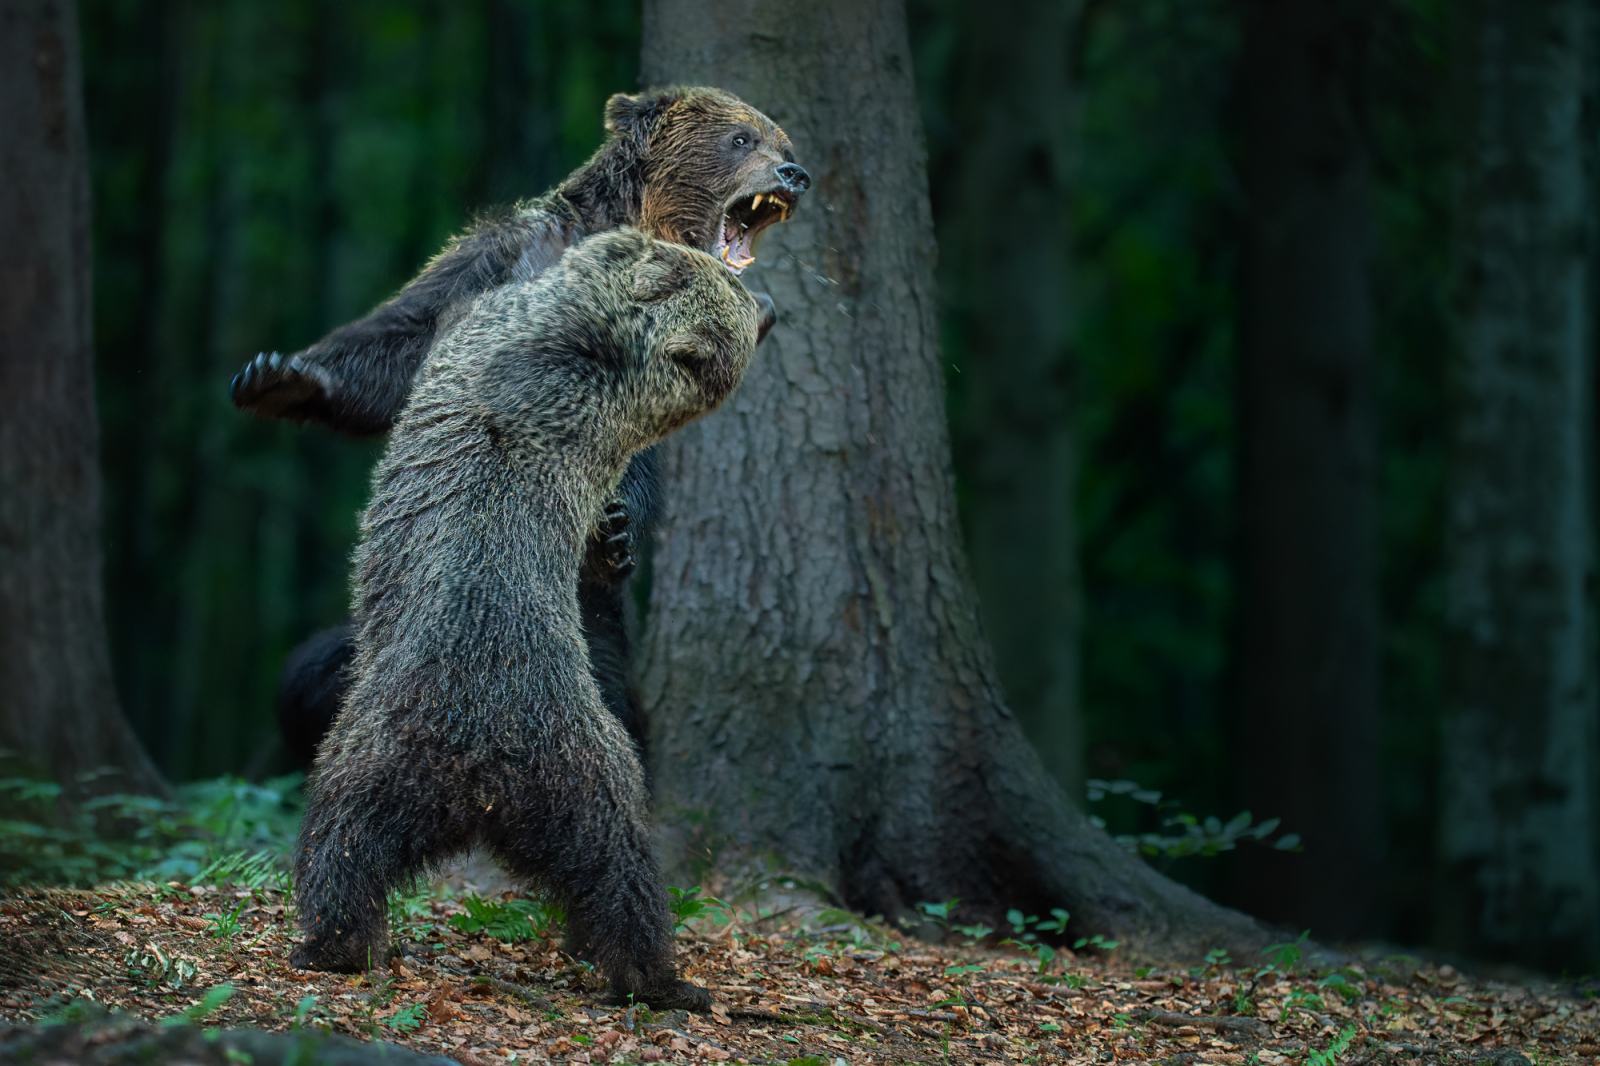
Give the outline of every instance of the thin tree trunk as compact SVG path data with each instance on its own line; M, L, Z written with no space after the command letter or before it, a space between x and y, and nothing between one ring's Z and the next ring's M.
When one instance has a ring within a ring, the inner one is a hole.
M667 450L668 513L656 545L643 674L662 822L674 827L668 858L681 876L698 876L707 854L724 873L769 863L829 887L857 909L902 916L918 901L961 897L973 908L1067 906L1076 931L1120 936L1142 954L1190 955L1219 944L1246 951L1263 937L1257 925L1164 879L1088 824L1046 772L1001 699L957 533L936 335L932 232L903 8L897 0L818 0L808 3L653 0L645 7L644 70L649 82L718 83L763 109L788 130L816 183L794 222L769 238L752 286L771 290L781 321L730 406L682 433Z
M1031 0L1000 20L978 3L959 7L964 42L956 72L957 121L962 133L951 189L955 217L947 226L944 297L952 306L967 358L958 369L966 394L957 428L957 462L976 501L970 511L971 557L984 625L1007 700L1047 766L1072 797L1082 793L1083 736L1077 699L1079 614L1074 511L1074 440L1070 406L1070 315L1067 158L1073 126L1067 59L1077 4L1060 0Z
M1466 949L1538 964L1591 965L1600 959L1600 861L1593 834L1600 812L1600 708L1597 704L1594 588L1592 294L1589 275L1595 190L1585 169L1584 75L1596 61L1592 6L1582 0L1531 6L1499 0L1474 5L1465 24L1471 41L1462 58L1471 134L1464 160L1461 261L1464 338L1453 441L1447 596L1448 718L1444 741L1439 922L1444 939Z
M91 337L89 196L77 21L74 4L60 0L20 0L0 8L0 114L6 115L7 131L0 141L0 231L7 235L0 261L0 695L0 743L68 784L83 772L109 766L121 775L96 787L158 791L161 780L121 714L113 683L105 626L99 532L100 480Z
M1244 205L1239 320L1241 469L1240 474L1240 791L1245 804L1260 818L1276 816L1306 841L1301 855L1257 849L1240 855L1237 899L1249 912L1337 937L1360 933L1373 922L1383 845L1381 778L1378 771L1379 669L1376 533L1376 422L1371 326L1368 161L1360 114L1366 21L1355 7L1312 0L1253 0L1245 5L1237 87Z

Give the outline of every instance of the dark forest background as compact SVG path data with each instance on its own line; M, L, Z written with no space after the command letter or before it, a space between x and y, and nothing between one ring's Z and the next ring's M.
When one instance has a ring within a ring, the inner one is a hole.
M1595 115L1584 77L1522 87L1531 128L1548 107L1574 108L1573 139L1542 152L1581 193L1570 243L1530 285L1580 292L1588 346L1578 363L1535 349L1530 377L1493 388L1549 388L1566 421L1495 419L1470 361L1486 307L1470 286L1494 268L1462 263L1477 195L1515 199L1523 175L1463 190L1474 141L1475 8L1429 0L1333 5L1336 48L1300 49L1311 16L1212 0L1014 4L1009 14L943 0L914 0L909 15L939 250L942 335L961 519L1008 699L1051 769L1115 832L1137 836L1169 873L1256 914L1331 934L1470 948L1450 887L1483 847L1525 847L1554 884L1595 873L1599 851L1593 489ZM282 771L272 705L280 663L295 642L344 616L348 553L378 447L242 417L227 403L227 379L256 350L299 348L388 295L480 207L545 190L595 148L605 96L638 85L639 15L634 2L207 3L96 0L81 7L94 212L94 327L103 440L109 626L123 708L169 778ZM1535 757L1473 730L1473 714L1528 727L1571 759L1555 776L1575 788L1544 813L1508 785ZM1469 652L1473 603L1496 596L1529 609L1526 654L1511 662ZM1367 897L1318 898L1329 866L1364 870ZM1527 598L1489 565L1505 549L1534 556ZM1501 815L1549 826L1554 845L1498 833ZM766 255L818 256L782 230L767 237ZM1559 684L1529 662L1582 660ZM1512 503L1498 525L1482 520L1497 492ZM1487 446L1464 429L1477 417L1495 427ZM1506 535L1528 513L1528 545Z

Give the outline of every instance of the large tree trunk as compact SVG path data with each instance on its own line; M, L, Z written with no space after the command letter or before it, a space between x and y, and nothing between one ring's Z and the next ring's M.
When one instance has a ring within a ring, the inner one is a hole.
M1143 954L1190 955L1221 943L1243 951L1262 939L1258 926L1166 880L1087 823L1044 769L1001 699L957 533L936 335L931 222L903 9L897 0L822 0L802 5L714 0L653 0L645 6L644 68L648 81L713 82L740 94L786 127L816 182L795 221L768 239L765 263L750 280L775 296L781 321L730 407L683 432L665 451L669 511L656 547L643 676L662 821L684 828L669 841L672 865L691 874L707 854L725 872L777 861L783 869L826 885L857 909L900 916L918 901L959 897L976 907L1065 905L1077 930L1120 936Z
M1371 928L1383 843L1378 747L1379 666L1376 537L1376 436L1368 242L1370 220L1366 136L1361 126L1365 19L1349 6L1313 0L1254 0L1245 6L1237 86L1244 202L1239 321L1240 435L1240 794L1259 818L1277 816L1306 842L1302 855L1257 849L1240 855L1237 900L1253 913L1339 937Z
M1592 7L1584 0L1532 5L1495 0L1475 5L1465 23L1471 41L1462 58L1471 132L1463 170L1461 273L1465 333L1453 440L1447 597L1449 716L1444 740L1439 920L1446 940L1471 951L1545 964L1591 965L1600 959L1600 861L1594 841L1600 805L1600 709L1597 705L1594 590L1592 294L1588 270L1595 191L1585 172L1584 75L1596 62Z
M104 619L99 521L100 482L90 323L89 198L76 11L64 0L20 0L0 7L0 109L7 127L0 144L0 233L7 235L0 256L0 744L66 783L85 771L108 766L122 775L99 786L146 790L160 788L160 779L121 714L113 685Z
M1082 724L1077 703L1079 610L1074 511L1074 437L1070 406L1070 315L1067 162L1073 126L1066 57L1077 4L1066 0L1028 0L1003 20L980 4L957 5L963 42L954 76L962 142L948 162L956 171L947 185L955 216L945 227L942 297L950 306L965 358L958 368L963 395L955 428L957 468L978 503L969 511L970 553L983 624L1007 700L1042 759L1071 796L1082 794Z

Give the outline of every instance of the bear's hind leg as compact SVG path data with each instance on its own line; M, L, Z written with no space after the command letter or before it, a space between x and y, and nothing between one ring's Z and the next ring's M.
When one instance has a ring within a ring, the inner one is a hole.
M503 863L515 874L551 891L568 910L570 946L588 956L609 980L616 1000L644 1002L657 1009L709 1010L711 1000L707 990L678 978L674 964L673 929L665 889L650 843L645 794L632 750L597 753L593 766L569 766L561 796L541 795L518 805L493 827L488 840Z
M297 850L295 869L295 900L304 939L291 955L291 965L303 969L355 972L383 964L387 953L387 893L465 845L464 828L453 824L446 807L404 772L384 773L382 766L364 765L356 783L333 766L315 776Z

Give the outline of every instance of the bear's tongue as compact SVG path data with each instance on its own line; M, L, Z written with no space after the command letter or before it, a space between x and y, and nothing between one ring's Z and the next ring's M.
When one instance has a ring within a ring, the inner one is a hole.
M717 255L735 275L739 275L755 261L755 232L744 224L725 214L718 241Z

